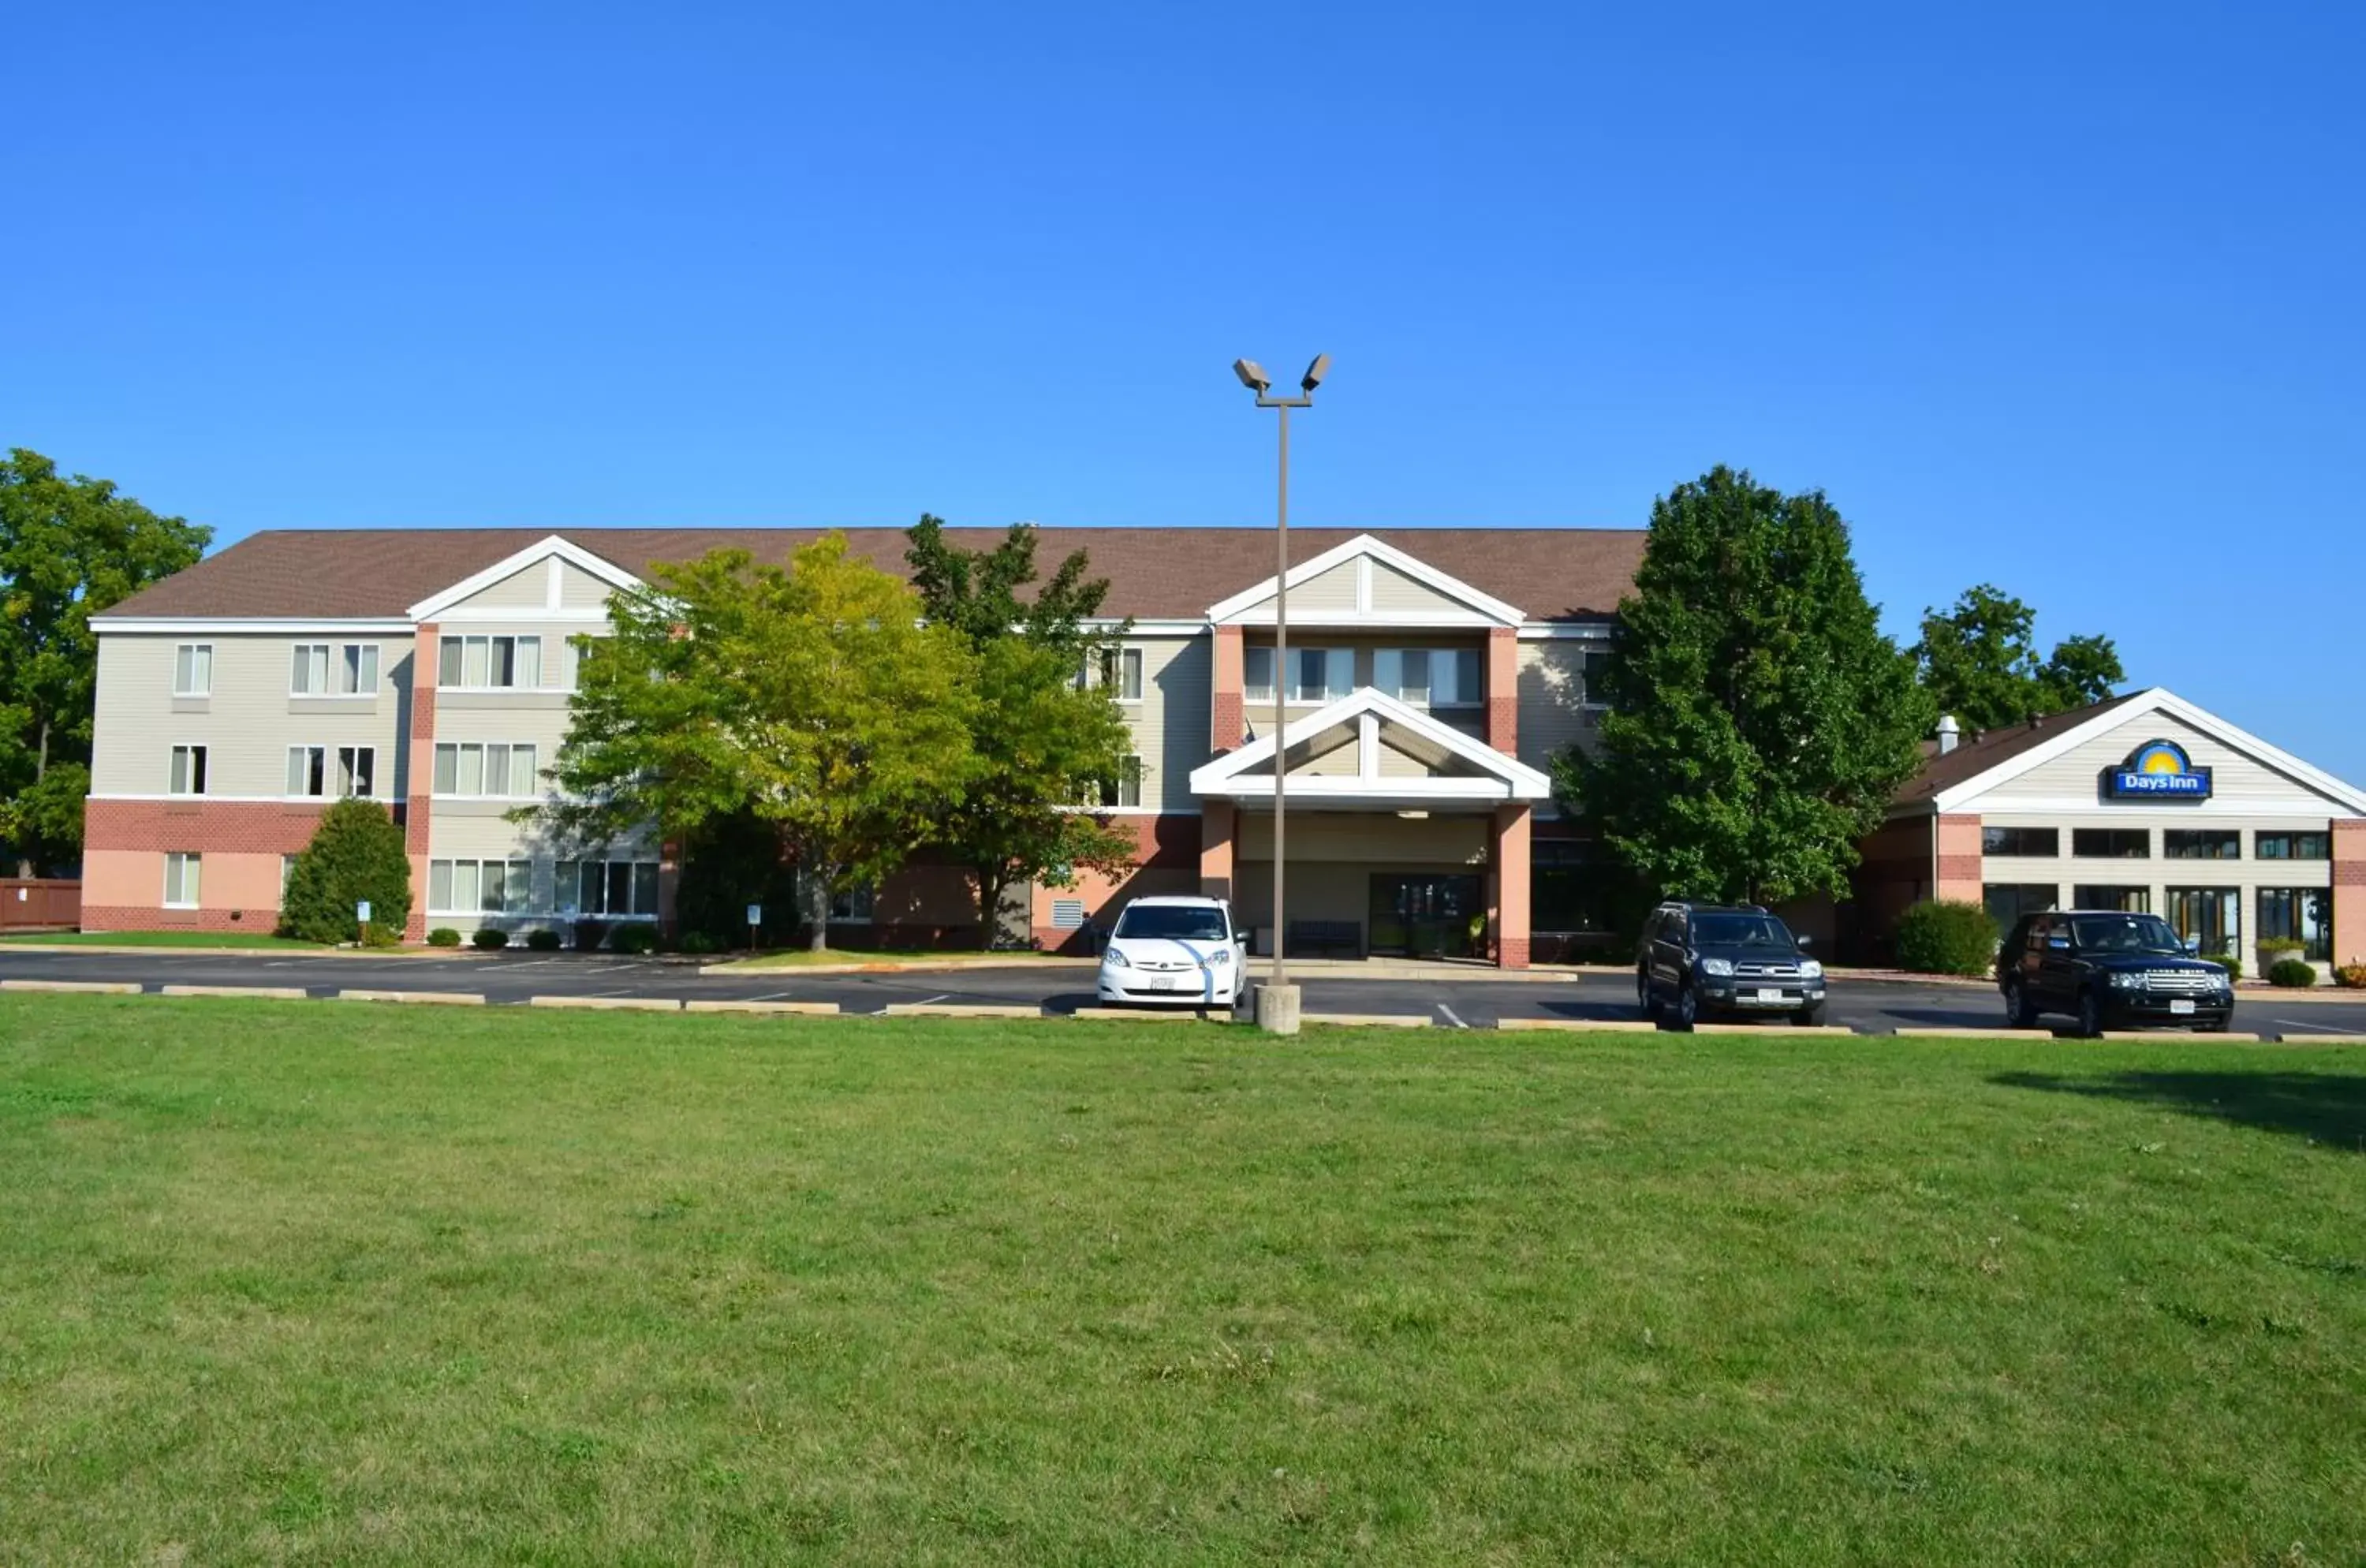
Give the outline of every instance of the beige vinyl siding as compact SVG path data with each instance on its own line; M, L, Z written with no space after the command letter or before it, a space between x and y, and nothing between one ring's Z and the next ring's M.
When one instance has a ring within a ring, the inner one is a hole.
M1119 705L1134 736L1133 750L1143 761L1142 808L1186 812L1198 811L1199 802L1189 790L1189 773L1211 759L1211 646L1210 637L1135 637L1122 645L1143 650L1142 700Z
M1298 862L1356 863L1376 868L1408 868L1427 865L1480 866L1487 861L1493 819L1489 815L1436 812L1425 818L1408 819L1383 813L1291 813L1287 831L1293 881ZM1272 840L1270 813L1245 806L1239 817L1239 852L1243 860L1265 862L1269 882Z
M1358 564L1350 560L1292 586L1288 594L1291 612L1354 612L1358 606Z
M460 601L450 608L474 610L490 609L541 608L546 604L549 592L549 576L546 563L537 561Z
M607 583L570 563L562 562L559 604L564 608L603 611L613 590Z
M2017 803L2073 804L2106 808L2114 816L2135 812L2192 813L2196 824L2242 813L2286 810L2314 814L2345 809L2304 784L2235 751L2210 736L2166 714L2151 713L2128 717L2104 733L1955 808L1992 816L2012 810ZM2169 803L2104 802L2099 792L2102 771L2120 766L2135 748L2155 739L2167 739L2181 744L2196 764L2213 771L2213 795L2210 801L2181 807Z
M1467 617L1474 613L1470 606L1377 559L1370 564L1371 592L1370 609L1379 614L1436 613Z
M171 749L175 745L208 746L208 796L280 796L285 793L287 748L298 745L376 747L376 797L392 802L408 787L402 738L408 730L413 643L408 634L223 635L108 632L100 637L92 789L100 795L162 795L168 790ZM301 642L340 645L349 642L375 643L379 649L379 687L376 695L317 698L290 696L293 649ZM209 644L213 649L210 695L201 698L173 697L175 650L185 643Z
M1518 645L1517 756L1521 761L1540 769L1549 769L1552 757L1573 743L1591 749L1596 741L1594 713L1580 706L1577 700L1583 687L1578 676L1580 654L1584 648L1596 645L1564 638L1548 641L1524 641Z

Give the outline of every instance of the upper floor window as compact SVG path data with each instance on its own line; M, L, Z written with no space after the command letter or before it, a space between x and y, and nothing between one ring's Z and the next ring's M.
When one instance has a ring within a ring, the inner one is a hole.
M213 647L204 644L185 644L176 647L173 694L177 697L204 697L209 695Z
M1480 653L1475 649L1380 649L1374 656L1374 685L1384 693L1414 706L1435 708L1475 705L1482 700Z
M334 747L299 745L288 747L286 790L288 796L316 798L334 794L338 797L375 798L375 747Z
M2166 829L2163 834L2164 858L2219 860L2239 860L2241 856L2241 835L2238 829Z
M303 696L344 696L375 694L378 689L379 649L377 644L299 644L293 648L290 694Z
M1103 807L1139 807L1142 804L1144 764L1140 755L1128 755L1122 759L1116 778L1100 782L1098 788L1098 805Z
M1144 665L1143 650L1137 648L1103 649L1099 657L1099 683L1120 702L1139 702L1143 696Z
M1984 827L1982 830L1983 855L1998 856L2051 858L2059 856L2059 829L2052 828L2015 827Z
M433 792L438 795L530 797L535 793L537 748L531 744L478 743L438 743L434 750Z
M207 792L208 747L202 745L178 745L172 748L169 785L169 792L174 795L201 795Z
M1296 704L1315 704L1348 695L1353 689L1355 655L1349 649L1294 648L1289 650L1290 686L1286 700ZM1271 702L1274 698L1274 649L1268 645L1244 649L1244 700Z
M2261 832L2255 834L2255 858L2261 860L2289 860L2321 861L2330 859L2330 834L2326 832Z
M2073 833L2073 855L2086 858L2150 858L2150 831L2144 829L2074 829Z
M542 684L542 640L539 636L485 635L454 635L440 638L438 684L445 688L469 689L535 688Z
M1599 707L1606 705L1606 694L1602 682L1602 674L1608 662L1609 651L1602 648L1589 648L1580 651L1575 660L1577 681L1576 701L1580 706Z

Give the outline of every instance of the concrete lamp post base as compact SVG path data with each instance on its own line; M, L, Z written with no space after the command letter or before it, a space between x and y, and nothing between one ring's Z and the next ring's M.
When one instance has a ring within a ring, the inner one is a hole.
M1294 1035L1300 1032L1301 998L1300 987L1293 985L1268 985L1253 987L1254 1010L1256 1027L1263 1032L1283 1035Z

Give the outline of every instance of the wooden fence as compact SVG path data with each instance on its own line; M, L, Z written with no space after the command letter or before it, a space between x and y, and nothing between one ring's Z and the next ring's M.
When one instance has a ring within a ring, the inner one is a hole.
M72 879L0 879L0 931L48 928L72 930L79 925L82 883Z

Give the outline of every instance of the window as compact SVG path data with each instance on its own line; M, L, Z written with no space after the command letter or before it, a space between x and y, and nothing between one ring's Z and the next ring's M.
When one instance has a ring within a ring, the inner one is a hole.
M610 917L653 916L657 913L659 866L656 861L561 861L557 867L556 886L560 911Z
M337 792L340 797L374 797L374 747L340 747L337 750Z
M1289 658L1290 679L1287 700L1294 704L1317 704L1348 694L1353 689L1355 658L1351 649L1290 649ZM1244 649L1244 700L1271 702L1274 697L1273 682L1274 650L1269 645Z
M1137 648L1105 649L1099 652L1098 685L1120 702L1139 702L1143 694L1144 663L1143 650ZM1080 678L1079 686L1087 683Z
M1531 845L1531 931L1553 934L1603 932L1612 930L1611 900L1619 880L1603 868L1598 843L1594 840L1534 840Z
M473 797L530 797L535 795L538 754L535 745L520 743L439 743L435 746L432 791L438 795Z
M196 908L199 902L201 856L197 853L175 852L165 854L165 881L163 901L166 908Z
M211 645L186 644L176 648L173 694L177 697L202 697L209 695L212 650Z
M286 793L289 796L317 797L325 794L327 750L322 746L299 746L288 748Z
M2082 885L2073 888L2073 905L2076 908L2096 910L2116 910L2127 913L2148 913L2150 909L2149 887L2125 886Z
M1099 785L1097 804L1103 807L1137 807L1141 806L1144 772L1143 761L1139 756L1130 755L1122 759L1118 775L1114 780L1103 780Z
M2073 829L2073 855L2083 858L2150 858L2150 829Z
M1475 705L1482 700L1480 655L1477 649L1379 649L1374 656L1374 685L1386 694L1416 707L1449 707Z
M2273 939L2297 940L2303 943L2303 956L2312 962L2328 962L2331 951L2332 892L2326 888L2262 888L2257 893L2258 941L2264 942Z
M288 747L285 793L291 797L321 798L333 792L337 797L375 797L375 747L298 746Z
M2167 889L2168 920L2180 940L2196 942L2196 952L2205 957L2240 954L2239 895L2235 888L2173 887Z
M290 694L303 696L346 696L376 694L378 684L379 648L375 644L299 644L293 648Z
M2169 829L2163 832L2163 858L2213 860L2239 860L2241 856L2241 835L2237 829Z
M442 637L440 640L438 685L445 688L470 689L536 688L541 685L541 639L538 636L472 635Z
M282 854L281 859L279 886L281 901L284 906L288 886L292 879L292 875L298 857L291 854Z
M1984 827L1982 832L1983 855L2047 858L2059 857L2059 829L2045 828Z
M1269 647L1248 647L1244 649L1244 701L1271 703L1274 697L1273 682L1273 649Z
M169 793L175 795L200 795L206 794L208 748L203 745L177 745L171 749Z
M2255 834L2255 857L2260 860L2323 861L2330 859L2330 834L2324 832L2262 832Z
M1607 649L1590 648L1580 651L1575 660L1577 681L1576 702L1580 706L1599 707L1606 705L1606 700L1601 682L1602 672L1606 669L1609 656Z
M2059 890L2056 884L1986 884L1983 889L1984 907L2001 930L2009 931L2022 916L2046 912L2056 907Z
M870 923L874 918L875 900L873 888L866 885L859 885L832 894L828 917L828 923L837 924Z
M437 860L430 862L429 911L447 915L516 914L535 910L531 861L522 859L505 860Z

